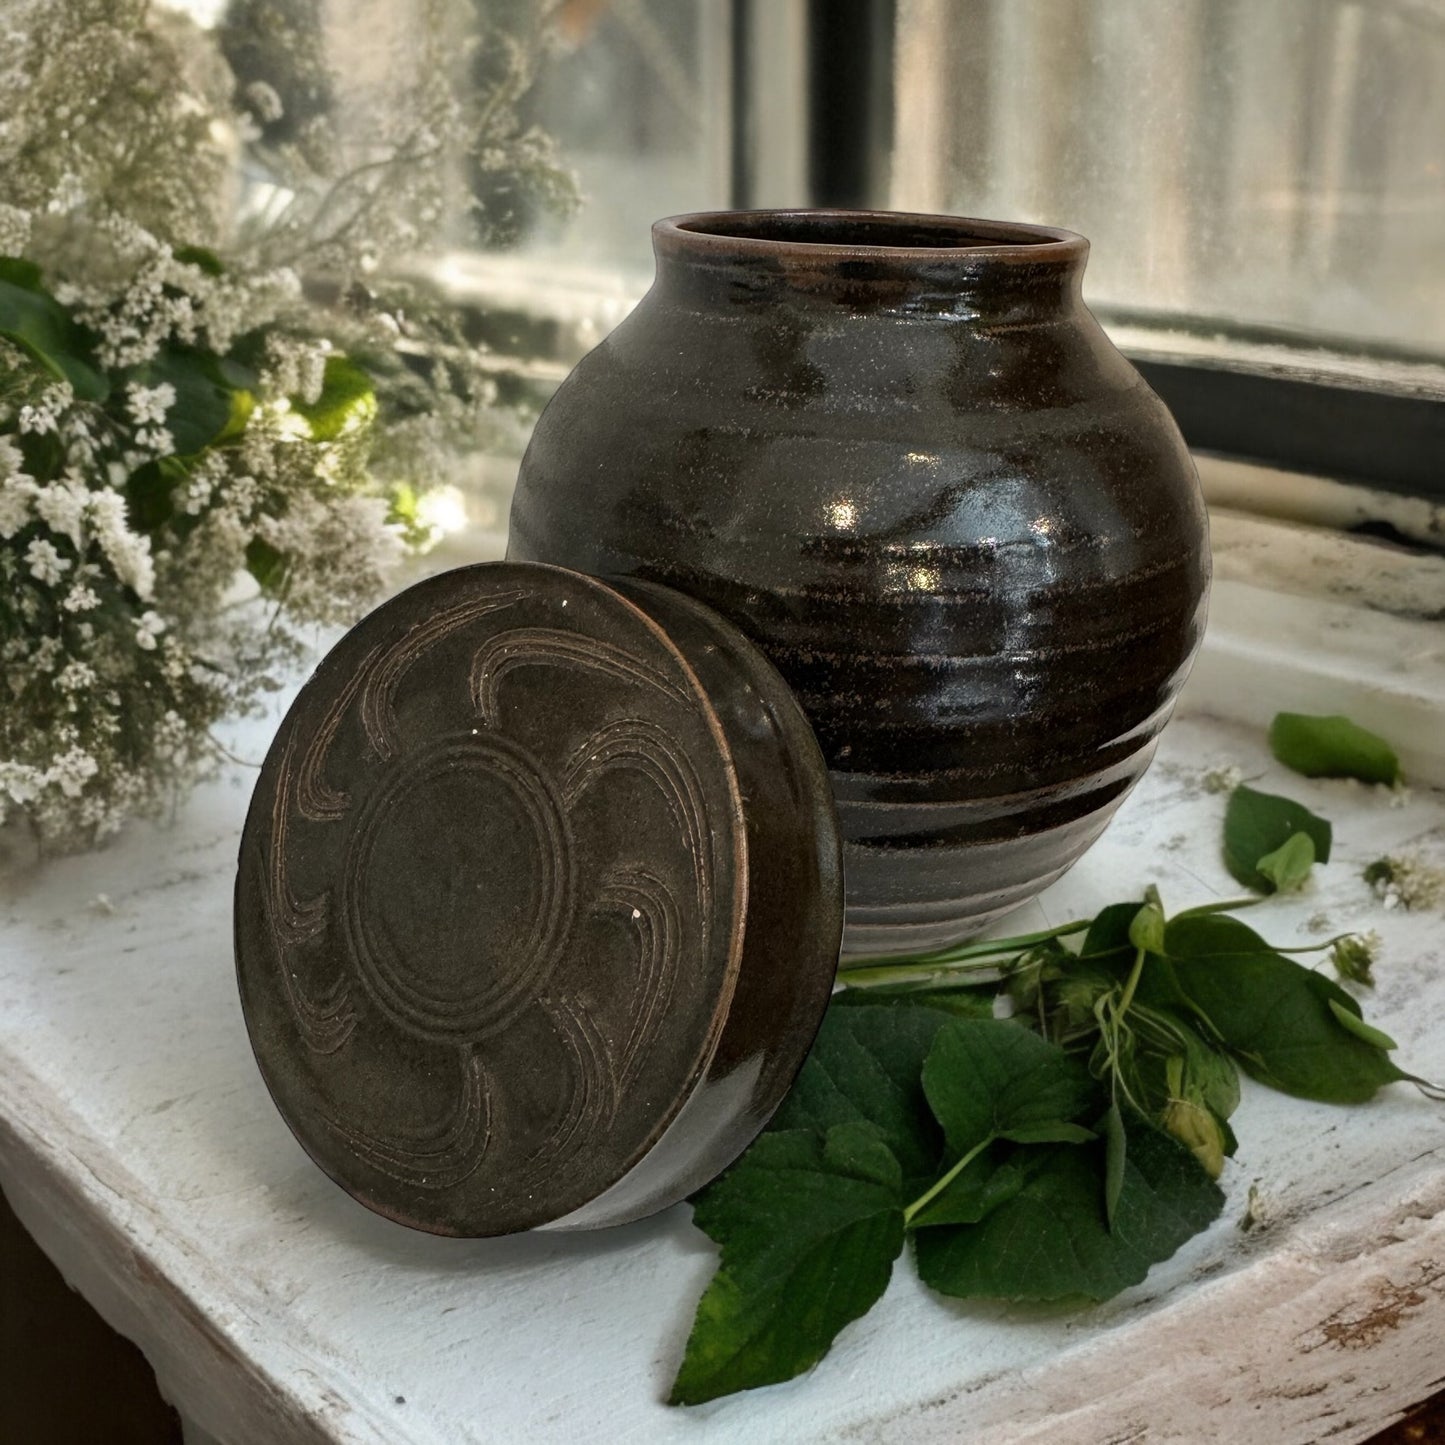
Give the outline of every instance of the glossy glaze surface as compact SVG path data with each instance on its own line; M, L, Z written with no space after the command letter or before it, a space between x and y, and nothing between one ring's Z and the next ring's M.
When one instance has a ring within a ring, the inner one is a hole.
M539 419L514 498L508 556L660 580L715 607L762 647L798 696L827 758L844 834L849 953L916 948L962 936L1037 893L1079 857L1144 770L1202 634L1209 569L1206 519L1191 461L1168 412L1102 332L1080 297L1087 242L1066 232L957 218L850 212L752 212L674 218L656 225L657 282L631 316L576 368Z
M549 567L487 564L433 577L384 604L335 647L300 694L273 743L254 794L241 845L234 925L243 1009L261 1070L283 1116L317 1164L370 1208L421 1230L482 1236L553 1224L576 1228L624 1222L676 1202L722 1169L767 1121L806 1055L830 994L843 918L838 839L825 768L810 730L779 676L735 630L688 599L642 582L606 583Z

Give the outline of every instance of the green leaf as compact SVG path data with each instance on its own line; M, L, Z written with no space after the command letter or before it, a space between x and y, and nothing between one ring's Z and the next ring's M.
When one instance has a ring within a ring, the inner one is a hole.
M1274 719L1269 732L1269 743L1274 756L1282 763L1305 776L1348 777L1371 783L1392 785L1400 781L1401 773L1398 757L1388 742L1342 716L1315 716L1281 712Z
M318 441L332 441L348 429L370 420L376 414L376 398L372 378L358 365L343 355L332 355L326 359L322 391L317 401L309 404L293 400L292 409L307 421L313 438Z
M1217 915L1174 918L1167 927L1166 946L1181 987L1205 1016L1247 1072L1261 1082L1291 1094L1327 1102L1350 1103L1369 1099L1380 1086L1406 1078L1382 1050L1340 1022L1331 1003L1359 1017L1359 1005L1334 982L1274 952L1258 935L1236 919Z
M0 273L0 336L21 347L54 376L69 382L77 398L101 402L110 390L105 377L90 362L90 347L84 333L61 304L40 287L39 271L29 263L11 258Z
M1090 1107L1096 1097L1096 1087L1085 1066L1058 1046L1016 1023L1002 1020L955 1020L940 1030L923 1066L923 1086L928 1102L943 1128L950 1153L959 1157L989 1138L1010 1139L1046 1124L1052 1129Z
M181 348L165 348L149 361L127 372L126 380L151 388L164 382L174 388L176 400L167 413L165 424L173 439L175 455L193 456L218 439L234 425L235 391L225 381L215 358L204 352Z
M922 1229L914 1236L918 1272L927 1285L945 1295L1019 1300L1106 1299L1143 1279L1151 1265L1165 1259L1219 1215L1224 1196L1186 1148L1131 1113L1123 1122L1127 1148L1112 1230L1104 1211L1104 1143L1086 1147L1052 1146L1025 1151L1017 1162L1027 1177L1019 1190L973 1225Z
M737 1391L789 1379L812 1367L825 1354L841 1328L867 1311L884 1291L904 1239L898 1164L886 1165L887 1149L877 1131L855 1123L830 1130L823 1140L808 1131L769 1132L760 1137L731 1170L697 1197L693 1219L721 1248L720 1266L700 1301L669 1403L692 1406Z
M1297 890L1306 882L1315 861L1314 843L1308 834L1297 831L1281 847L1259 859L1256 866L1258 872L1272 883L1275 891L1286 892Z
M1162 909L1158 904L1150 902L1138 909L1129 924L1128 941L1132 947L1157 954L1163 952L1165 917Z
M229 399L229 409L226 422L212 440L211 445L222 445L237 438L243 433L255 406L255 398L253 393L246 389L231 389Z
M910 1229L975 1223L1019 1192L1026 1181L1024 1173L1012 1163L998 1164L986 1153L976 1158L931 1201L908 1221Z
M828 1011L808 1059L770 1127L775 1130L805 1129L820 1137L839 1124L866 1122L876 1126L902 1167L911 1197L935 1181L944 1138L929 1109L921 1081L923 1063L939 1030L949 1023L949 1015L934 1009L891 1005L838 1007L836 1001Z
M1087 932L1079 954L1085 958L1131 949L1130 929L1143 904L1136 903L1119 903L1106 906L1096 915Z
M1280 796L1262 793L1241 784L1229 797L1224 827L1224 860L1232 876L1241 883L1262 893L1275 891L1275 882L1259 871L1260 862L1281 848L1298 832L1310 837L1318 863L1328 863L1332 839L1331 825L1298 803Z
M1096 1131L1081 1124L1059 1121L1047 1121L1029 1125L1021 1125L1008 1130L999 1137L1007 1140L1023 1144L1044 1143L1088 1143L1097 1137Z
M1194 1029L1180 1025L1186 1040L1181 1094L1196 1100L1221 1119L1228 1119L1237 1108L1240 1100L1240 1086L1237 1066L1229 1056L1206 1043Z
M171 519L175 513L175 489L189 478L189 472L185 464L174 456L143 464L124 483L130 524L143 532L152 533Z
M220 277L224 272L224 266L215 252L205 247L193 245L176 248L174 254L175 259L183 263L194 265L207 275L213 277Z
M1330 1009L1339 1023L1355 1036L1371 1046L1387 1052L1396 1050L1399 1046L1389 1035L1365 1022L1361 1016L1340 1004L1336 999L1328 999Z
M1105 1150L1105 1170L1104 1193L1106 1223L1113 1229L1125 1180L1127 1160L1127 1138L1121 1112L1116 1101L1112 1099L1104 1120Z
M875 1125L859 1122L835 1126L828 1131L824 1139L824 1158L829 1167L846 1176L870 1180L886 1187L901 1198L902 1182L901 1167Z
M246 547L246 569L265 593L274 593L284 580L288 564L286 555L258 536L253 536Z
M26 290L35 291L43 291L42 273L38 265L27 259L16 257L0 257L0 281L4 281Z

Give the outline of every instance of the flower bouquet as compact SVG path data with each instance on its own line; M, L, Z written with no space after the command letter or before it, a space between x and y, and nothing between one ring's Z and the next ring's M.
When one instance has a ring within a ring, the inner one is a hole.
M212 29L144 0L26 0L11 6L0 69L0 649L0 819L24 820L47 850L88 846L174 795L220 756L211 728L224 715L250 708L307 649L303 628L348 622L376 597L405 548L425 545L469 452L517 423L498 402L497 363L466 342L455 315L420 287L387 281L387 261L488 228L489 218L458 200L462 177L492 176L491 195L529 191L562 205L571 193L543 135L523 127L517 115L543 40L533 20L487 31L467 0L428 0L386 9L405 24L406 47L388 50L387 64L337 80L314 0L235 0Z

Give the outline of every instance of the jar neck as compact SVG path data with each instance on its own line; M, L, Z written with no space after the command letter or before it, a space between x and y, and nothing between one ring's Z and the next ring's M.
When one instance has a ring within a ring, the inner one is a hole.
M997 322L1047 318L1078 305L1089 243L1073 233L1036 226L907 213L831 210L718 212L672 217L653 226L659 292L675 302L703 307L804 304L897 314L928 314Z

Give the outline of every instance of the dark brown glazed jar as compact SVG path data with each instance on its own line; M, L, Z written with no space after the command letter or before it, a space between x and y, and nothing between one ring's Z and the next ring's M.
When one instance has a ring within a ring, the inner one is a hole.
M513 500L508 557L659 580L713 606L759 643L797 694L828 761L844 837L848 954L920 950L964 936L1036 894L1080 858L1146 767L1202 635L1210 567L1205 513L1191 459L1166 408L1110 342L1080 297L1088 242L1068 231L940 216L838 211L767 211L677 216L654 226L657 281L632 314L575 369L540 417Z

